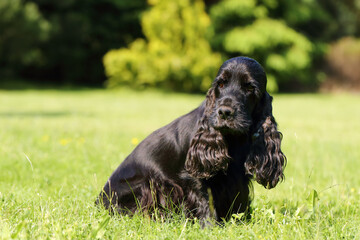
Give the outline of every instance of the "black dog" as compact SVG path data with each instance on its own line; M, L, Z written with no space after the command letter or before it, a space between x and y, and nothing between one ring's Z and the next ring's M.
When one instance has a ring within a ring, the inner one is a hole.
M286 158L280 147L282 135L277 129L277 125L272 114L272 98L266 91L267 76L260 64L252 59L244 57L237 57L224 62L207 94L206 99L198 108L154 132L139 144L114 172L105 185L97 201L109 209L114 209L120 213L133 213L139 210L148 212L156 209L166 209L176 206L182 207L189 217L196 217L203 220L210 216L208 196L208 189L210 189L213 197L215 212L217 220L226 219L234 213L246 212L250 204L250 190L252 178L267 188L274 188L284 177L283 172L286 162Z

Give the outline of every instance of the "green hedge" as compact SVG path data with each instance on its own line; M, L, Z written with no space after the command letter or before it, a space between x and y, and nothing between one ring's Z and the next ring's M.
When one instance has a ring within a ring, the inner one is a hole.
M129 1L109 0L104 1L94 0L73 0L59 1L37 0L0 0L0 61L1 65L0 74L1 79L23 78L49 85L64 84L69 85L102 86L106 78L102 62L102 58L109 49L123 46L137 38L142 36L140 22L140 13L147 8L147 0L133 0Z
M19 71L24 67L29 66L39 66L43 65L45 60L43 52L41 49L41 44L48 40L50 28L50 24L43 16L40 12L36 4L31 2L27 3L24 3L20 0L0 0L0 7L0 75L7 77L17 73Z
M140 88L146 86L158 87L181 91L193 92L202 91L208 89L221 63L221 59L220 55L216 53L212 53L208 40L209 35L208 28L210 24L210 20L204 9L204 5L202 1L178 0L174 1L162 0L150 1L153 5L151 9L143 14L142 21L143 33L147 39L138 39L130 44L128 48L124 48L109 51L104 58L104 63L106 74L109 78L106 86L113 87L125 84L134 87Z
M268 78L268 90L272 92L278 91L278 85L295 80L306 84L312 80L311 76L312 54L314 47L313 43L305 36L291 28L282 20L270 18L269 11L272 7L276 7L276 2L270 1L263 4L259 4L254 0L225 0L220 2L211 8L210 13L211 18L214 23L214 28L217 37L213 39L212 43L216 49L230 56L240 55L244 55L252 57L256 59L263 65L267 72Z

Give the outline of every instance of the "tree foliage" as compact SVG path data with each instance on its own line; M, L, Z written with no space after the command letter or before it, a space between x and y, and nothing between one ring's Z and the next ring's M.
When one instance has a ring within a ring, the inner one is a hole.
M269 2L276 2L271 9L269 7L269 16L282 19L292 28L299 30L312 41L331 42L344 36L359 36L360 32L360 2L357 0L278 0L276 1L272 0ZM270 0L262 0L264 3Z
M64 0L60 1L38 0L0 0L0 76L1 80L17 77L50 83L92 86L102 86L106 79L103 63L108 77L107 86L114 86L125 84L135 87L146 86L162 87L184 91L204 91L209 85L221 63L220 54L223 60L234 56L245 55L257 59L266 69L269 79L268 87L270 91L280 91L297 90L299 86L316 86L324 75L320 70L332 43L346 36L360 37L360 0L193 0L175 1L155 0L134 0L130 1L112 0Z
M241 1L233 0L224 0L212 7L210 11L210 16L214 23L214 27L217 37L213 39L213 44L218 51L225 52L228 56L243 55L252 57L258 60L265 68L268 74L268 91L278 91L278 84L286 83L294 79L304 82L308 81L309 73L312 60L313 43L308 40L304 35L291 28L282 20L271 18L269 13L271 9L277 7L277 1L268 0L260 3L255 0L245 0Z
M8 66L15 69L12 73L23 78L31 78L59 84L84 85L91 86L101 86L105 80L104 69L102 63L102 57L109 49L123 46L138 37L142 36L140 24L140 14L147 6L146 0L134 0L130 1L108 0L104 1L92 0L67 0L59 1L37 0L0 0L0 35L1 61Z
M210 85L221 62L220 55L212 53L210 46L207 39L210 21L204 10L204 5L202 1L178 0L174 1L160 0L154 0L150 3L154 6L142 16L142 28L146 39L138 39L130 44L129 48L124 48L108 52L104 58L104 63L107 76L109 77L108 86L113 87L120 84L124 84L136 87L147 86L163 87L175 90L188 91L205 91Z
M4 76L9 76L18 71L22 70L22 66L32 66L30 65L40 66L44 64L44 55L40 48L41 44L47 40L49 36L50 24L41 14L36 4L30 2L23 4L21 0L0 0L0 66L1 64L0 74Z

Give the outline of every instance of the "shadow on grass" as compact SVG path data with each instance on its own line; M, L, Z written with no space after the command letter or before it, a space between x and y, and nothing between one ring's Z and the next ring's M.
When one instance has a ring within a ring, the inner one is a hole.
M11 79L3 80L5 79L0 79L0 90L12 91L31 90L51 90L72 91L94 90L105 89L102 87L80 86L80 85L58 84L52 84L51 82L31 81L19 79Z
M19 91L44 90L44 91L48 90L52 90L66 92L78 92L95 90L103 90L108 89L104 86L93 86L61 84L52 84L51 82L31 81L18 79L4 80L0 78L0 90L9 91ZM178 90L164 88L160 88L148 86L144 86L135 88L127 85L123 85L115 88L110 88L107 90L129 90L135 93L146 93L153 92L160 93L165 95L172 94L183 94L197 96L205 96L205 92L189 92Z
M66 116L77 115L86 116L90 116L91 114L82 113L76 112L63 111L45 112L31 112L21 111L19 112L13 111L9 112L0 112L0 118L31 118L36 117L53 118Z

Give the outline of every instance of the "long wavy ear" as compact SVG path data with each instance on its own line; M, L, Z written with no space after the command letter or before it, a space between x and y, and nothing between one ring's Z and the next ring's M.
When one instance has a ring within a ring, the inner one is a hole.
M286 165L286 157L281 150L282 133L277 130L277 124L272 114L272 97L266 92L265 92L260 103L258 110L255 114L254 119L255 121L250 152L245 163L245 166L247 173L255 178L257 182L270 189L276 186L278 182L283 180L284 176L283 172Z
M223 170L224 172L227 168L230 157L228 154L228 149L223 137L221 133L209 125L208 120L209 115L211 114L215 106L215 92L214 88L210 88L207 94L206 101L205 111L203 117L199 120L198 125L198 129L196 133L191 141L189 150L188 151L185 166L186 171L196 178L209 178L214 175L218 172Z

